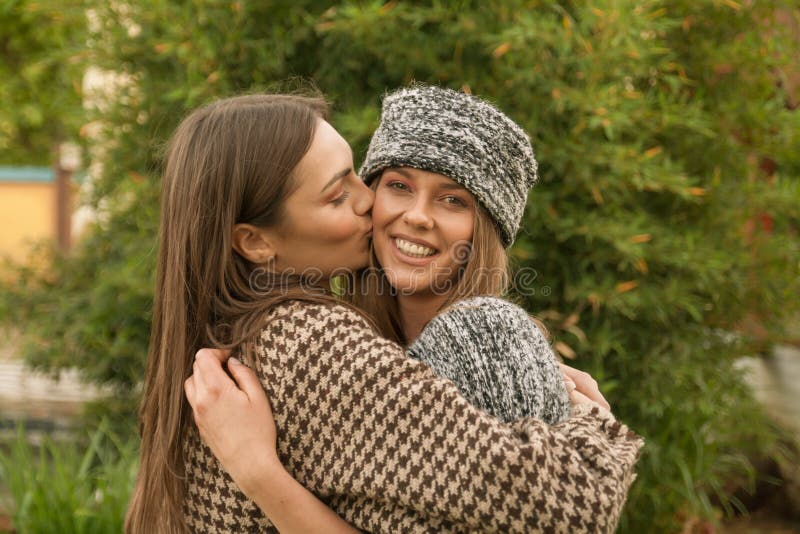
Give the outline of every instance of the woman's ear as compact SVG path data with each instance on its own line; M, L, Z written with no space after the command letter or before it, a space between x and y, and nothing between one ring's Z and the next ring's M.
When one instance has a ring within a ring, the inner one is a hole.
M257 264L262 264L267 263L274 259L277 252L274 245L274 241L271 234L268 230L248 224L237 224L233 226L232 237L232 246L239 254L251 262Z

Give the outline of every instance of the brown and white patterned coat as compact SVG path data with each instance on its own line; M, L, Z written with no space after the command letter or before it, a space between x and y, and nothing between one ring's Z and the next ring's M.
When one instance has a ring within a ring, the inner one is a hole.
M270 399L278 429L280 458L289 472L358 529L373 532L613 532L624 504L642 441L600 408L578 408L568 420L553 427L529 417L506 425L470 405L451 382L435 375L428 366L407 357L401 347L378 336L359 314L341 305L328 306L295 302L274 309L258 343L257 371ZM275 532L267 518L238 489L193 429L185 442L186 492L183 514L192 532Z

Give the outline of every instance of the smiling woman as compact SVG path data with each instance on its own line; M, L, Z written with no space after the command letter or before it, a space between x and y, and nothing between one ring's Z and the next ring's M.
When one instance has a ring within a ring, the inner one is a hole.
M508 285L508 259L503 247L511 244L519 226L528 191L537 179L537 165L528 136L504 113L481 99L446 89L420 86L398 91L385 98L381 124L372 139L361 173L377 192L372 216L375 228L373 274L378 283L367 288L356 300L376 318L383 331L408 347L409 355L430 365L438 373L454 381L473 404L506 421L534 415L554 424L568 415L567 397L553 354L544 336L544 326L518 307L503 299Z
M374 234L373 241L377 257L389 282L397 291L407 295L431 293L446 297L468 258L464 250L472 240L475 215L475 202L472 196L464 187L445 176L420 169L402 167L385 170L377 187L373 216Z

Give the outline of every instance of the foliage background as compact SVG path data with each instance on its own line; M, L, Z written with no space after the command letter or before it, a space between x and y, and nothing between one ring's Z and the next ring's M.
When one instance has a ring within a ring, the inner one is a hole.
M669 532L698 519L714 521L740 504L737 491L755 483L752 458L774 454L776 435L751 398L732 363L737 356L765 350L781 339L783 319L798 310L800 239L800 119L786 84L800 57L798 41L775 16L799 17L791 1L671 0L380 2L281 2L144 0L127 4L13 0L2 4L2 39L0 159L35 161L51 143L78 133L95 165L86 202L98 212L98 220L68 257L54 255L43 272L41 256L0 291L0 320L26 326L25 356L34 366L53 371L76 364L93 380L116 386L123 419L130 421L147 345L154 270L161 146L186 111L217 97L278 87L294 78L311 80L335 103L333 122L361 156L379 115L380 95L414 80L466 89L498 104L531 133L543 180L532 192L522 234L512 252L517 265L535 268L538 277L517 282L527 308L546 319L560 352L596 376L619 416L648 439L621 531ZM118 74L100 93L82 94L81 76L89 67Z
M83 118L80 95L83 54L85 50L81 41L86 31L85 15L81 5L66 6L56 9L55 3L45 6L24 0L2 0L0 6L0 91L0 164L26 164L49 165L54 143L72 139Z

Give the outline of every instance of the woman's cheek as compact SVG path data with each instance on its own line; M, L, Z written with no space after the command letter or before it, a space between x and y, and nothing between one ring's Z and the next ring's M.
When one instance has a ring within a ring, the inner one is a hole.
M379 190L376 195L372 210L373 224L376 225L386 219L391 217L391 211L392 205L390 202L390 198L384 193ZM400 205L399 200L394 204L396 212Z
M340 215L328 221L328 238L334 241L345 241L357 234L360 228L357 220L352 217Z

